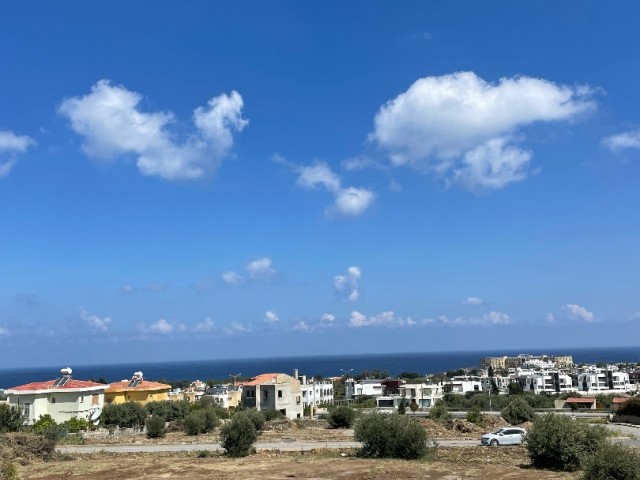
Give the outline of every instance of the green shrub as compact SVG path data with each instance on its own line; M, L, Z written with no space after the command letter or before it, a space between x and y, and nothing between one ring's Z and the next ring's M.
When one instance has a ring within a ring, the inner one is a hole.
M225 408L216 403L214 398L210 396L203 396L199 401L195 403L190 405L191 410L195 410L204 408L208 408L213 409L219 419L226 419L230 418L229 411Z
M501 411L501 415L504 420L513 425L522 423L533 420L535 416L535 412L529 403L520 396L513 396L507 404Z
M443 423L451 420L453 415L451 415L447 406L443 400L438 400L435 405L430 408L429 413L429 418Z
M534 418L533 425L527 435L527 450L534 466L540 468L547 468L555 470L574 471L582 467L589 456L594 454L607 444L607 433L603 427L592 427L575 421L564 415L550 414Z
M467 421L471 422L472 423L477 424L481 423L482 419L481 411L479 407L475 406L470 409L467 413L466 417Z
M640 480L640 454L636 451L620 445L610 444L600 448L587 460L584 473L583 480Z
M24 418L21 409L18 407L10 405L6 403L0 403L0 433L16 432L20 429L24 422Z
M164 418L155 414L146 420L146 434L148 438L160 438L165 436L166 434L165 422Z
M81 431L85 431L91 428L91 422L88 420L74 417L62 423L69 433L77 433Z
M201 410L204 416L204 428L203 433L207 433L212 431L219 426L220 422L215 409L210 407L208 407Z
M256 441L258 434L256 430L254 422L249 414L244 412L239 412L234 415L229 423L223 426L220 433L221 443L227 454L232 457L243 457L251 453L253 443Z
M425 430L412 418L396 414L377 414L364 415L355 424L355 439L362 443L361 456L372 458L390 458L417 459L425 457L429 452L428 442L429 438Z
M267 421L278 420L283 418L284 416L280 411L273 409L264 409L266 410L261 410L261 412L266 422Z
M414 412L418 411L419 409L419 405L414 401L412 401L409 406L411 411Z
M350 428L353 424L355 420L356 412L352 408L345 406L338 406L331 411L328 418L328 421L331 428Z
M190 413L189 403L185 401L165 401L158 401L150 402L145 405L147 412L151 415L157 415L163 418L167 422L185 419L184 418Z
M143 406L136 402L129 402L121 404L108 404L104 406L101 420L104 425L112 425L124 428L140 427L140 426L144 425L147 417L147 410Z
M621 406L614 417L614 421L618 422L622 422L636 424L640 424L640 397L631 398Z
M255 409L248 409L235 413L234 417L239 414L245 415L253 422L255 430L259 434L262 430L264 426L265 422L265 418L263 414Z
M204 411L200 410L195 410L185 417L183 421L183 426L184 430L187 435L198 435L204 433L206 425L206 417Z
M38 420L32 425L32 430L35 434L42 435L51 430L56 428L57 424L53 418L49 414L45 414L40 416Z
M56 439L41 435L35 435L27 433L15 432L0 435L0 447L4 447L13 451L16 457L26 457L24 458L36 457L46 459L50 458L55 451Z

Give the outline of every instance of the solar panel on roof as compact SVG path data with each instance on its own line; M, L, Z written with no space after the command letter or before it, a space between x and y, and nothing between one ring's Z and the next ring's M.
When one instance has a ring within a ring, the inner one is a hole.
M53 385L53 387L61 387L63 386L69 381L70 377L66 376L63 376L55 381Z
M141 383L142 379L138 378L134 378L129 382L128 387L136 387Z

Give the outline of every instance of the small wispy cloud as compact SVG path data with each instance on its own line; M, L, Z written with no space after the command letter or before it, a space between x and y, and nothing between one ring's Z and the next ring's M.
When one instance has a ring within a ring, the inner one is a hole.
M160 319L148 325L142 324L140 330L144 333L159 334L164 335L172 333L176 327L164 319Z
M272 310L270 310L265 313L265 322L270 323L268 324L273 324L279 321L279 318L277 314Z
M630 149L640 149L640 129L624 132L604 138L601 143L604 146L613 152L618 152Z
M398 316L392 311L383 312L379 314L369 317L357 311L352 311L349 322L349 326L354 328L367 327L411 327L417 324L411 317L402 317Z
M81 309L80 316L83 321L88 325L95 330L103 332L107 332L112 321L111 317L100 317L96 315L89 314L89 312L85 309Z
M347 299L350 301L355 301L359 299L360 295L358 288L358 282L362 275L362 270L357 266L350 266L345 275L335 275L333 284L336 295Z
M275 268L272 260L268 257L262 257L248 262L245 268L250 278L256 280L264 279L268 279L274 276L277 272Z
M464 305L473 306L479 306L484 305L484 300L478 297L472 296L464 300L463 303Z
M309 190L322 188L334 195L334 204L325 210L326 216L356 217L365 212L374 202L376 195L372 190L356 187L344 187L341 179L330 167L326 162L316 161L309 165L299 165L288 161L276 153L271 159L276 162L287 166L299 174L296 183L299 187Z
M225 271L222 275L222 280L226 283L233 286L236 286L240 284L244 281L244 277L241 275L234 271Z
M570 319L575 320L580 320L589 323L595 322L596 318L595 314L584 307L576 304L566 304L562 306L562 310L567 314Z
M25 152L31 146L37 144L34 140L27 136L14 134L12 131L6 130L0 132L0 177L7 176L16 163L17 155Z
M228 335L232 335L234 334L250 332L251 330L250 328L238 322L232 322L231 324L226 327L223 328L224 333Z
M317 329L331 327L335 325L336 318L334 314L328 313L324 313L317 322L310 323L306 321L302 320L297 322L292 326L293 330L302 331L313 331Z
M215 324L213 320L208 317L201 322L195 325L195 326L193 330L196 332L209 332L215 329Z

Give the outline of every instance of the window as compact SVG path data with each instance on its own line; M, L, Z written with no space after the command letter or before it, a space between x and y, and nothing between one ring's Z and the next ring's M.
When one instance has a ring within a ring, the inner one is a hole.
M25 421L29 421L30 419L30 403L24 403L23 408L23 414Z
M298 396L296 398L296 402L299 406L301 399L301 398L302 397Z
M247 398L254 398L255 395L255 391L253 390L247 390Z
M94 394L92 397L92 405L99 405L99 396L98 394Z
M55 404L56 402L56 401L55 397L51 397L50 399L50 403Z
M79 403L84 403L84 396L80 396L79 399Z
M278 398L282 398L283 397L283 393L282 390L278 390Z

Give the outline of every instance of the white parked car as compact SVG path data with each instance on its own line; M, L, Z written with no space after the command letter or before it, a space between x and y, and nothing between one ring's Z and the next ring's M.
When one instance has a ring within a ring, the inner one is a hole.
M513 427L503 427L493 432L482 435L481 440L482 444L494 446L503 445L522 445L526 438L526 430L521 428Z

